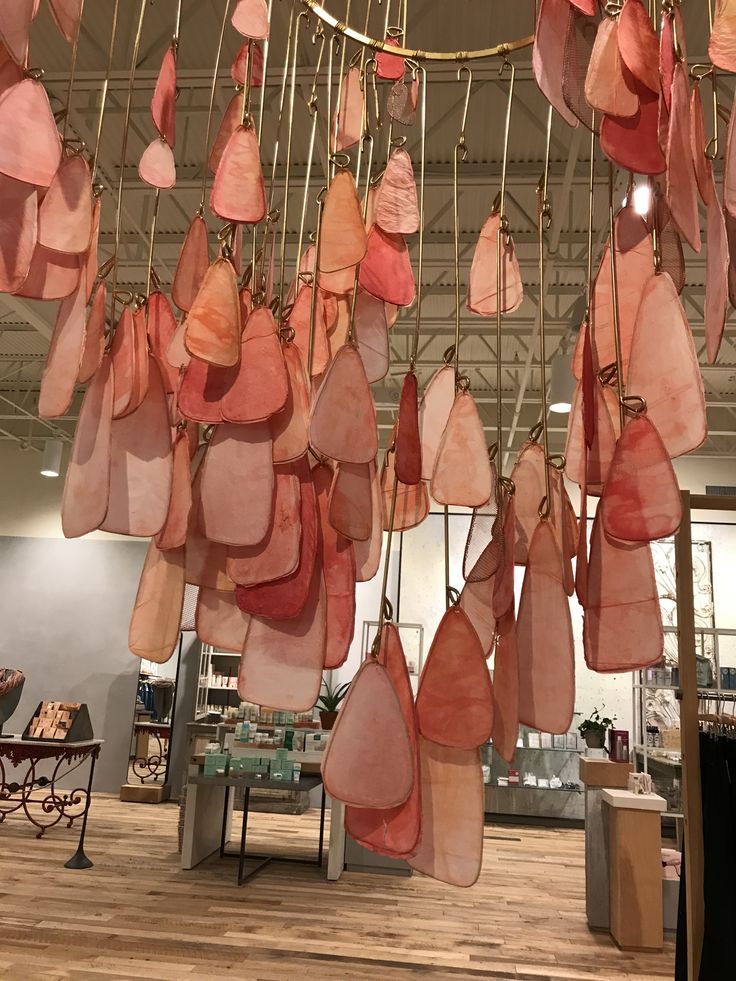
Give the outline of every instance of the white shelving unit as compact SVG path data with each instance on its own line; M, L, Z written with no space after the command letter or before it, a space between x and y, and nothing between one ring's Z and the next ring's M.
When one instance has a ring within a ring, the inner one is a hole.
M214 683L212 679L215 674L226 674L230 671L232 677L237 679L238 666L240 657L239 653L218 650L210 645L203 644L201 650L195 719L200 719L208 713L207 705L214 704L222 707L238 705L240 700L236 688Z

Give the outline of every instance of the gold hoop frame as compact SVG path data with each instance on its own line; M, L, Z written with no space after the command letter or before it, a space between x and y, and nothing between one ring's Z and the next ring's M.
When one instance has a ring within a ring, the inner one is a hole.
M338 33L366 47L400 57L421 61L454 62L458 63L495 57L506 57L509 53L531 46L534 41L534 34L511 42L503 42L493 47L471 51L443 52L427 51L387 45L384 41L370 37L354 29L340 21L315 0L301 0L302 3L322 21Z

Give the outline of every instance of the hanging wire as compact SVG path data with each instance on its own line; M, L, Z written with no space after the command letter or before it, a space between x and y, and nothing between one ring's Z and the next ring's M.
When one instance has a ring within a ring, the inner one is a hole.
M65 149L67 144L67 131L76 72L78 50L81 31L81 26L84 9L84 4L85 0L81 0L76 32L74 38L71 59L69 79L67 91L62 138L62 149Z
M593 260L593 228L595 173L595 161L596 141L595 128L593 124L590 135L590 157L588 191L588 215L587 238L587 261L586 284L586 311L585 316L589 331L594 330L591 321L592 282L593 274L592 270Z
M317 282L316 282L320 259L322 222L325 196L327 192L326 184L321 189L317 197L317 225L315 238L314 271L313 275L310 309L308 356L308 372L307 376L311 389L314 347L315 331L316 306L318 293Z
M328 118L328 159L337 152L337 120L339 116L344 72L345 68L346 46L344 38L339 44L340 56L340 63L337 87L335 121L335 126ZM351 0L346 0L345 20L346 25L349 21L351 8ZM333 158L330 161L330 180L334 177L336 165ZM330 59L330 79L332 68L332 59Z
M515 66L505 58L499 69L499 75L503 75L504 71L508 68L510 72L510 78L505 121L503 156L501 178L501 186L498 202L499 221L497 231L496 291L497 295L496 326L496 444L499 457L499 473L503 475L503 463L501 456L503 430L502 407L502 318L504 298L502 284L502 262L503 238L506 237L507 243L510 236L508 220L505 211L505 197L510 125L515 79Z
M421 75L420 145L420 178L419 209L420 220L419 229L417 279L416 314L409 361L410 370L414 371L417 358L421 323L423 263L424 246L425 186L426 152L426 114L427 92L427 73L423 66L417 65L412 68L412 76Z
M270 33L263 43L263 66L258 118L257 134L260 143L266 99L268 66L270 50ZM272 16L273 0L268 0L268 6L267 15L269 24L272 24Z
M458 163L467 161L468 151L465 134L473 77L471 69L465 65L461 65L457 71L457 80L460 81L464 72L467 73L467 85L465 97L459 138L454 147L453 162L453 216L454 240L455 294L455 349L454 354L456 387L459 383L460 378L459 367L460 329L460 269L459 246L459 202L458 179Z
M121 228L122 206L125 178L125 169L126 155L136 71L144 20L148 0L140 0L138 20L130 66L130 77L125 115L124 119L120 160L120 171L118 184L114 241L111 300L111 331L115 331L115 315L119 249Z
M624 413L624 394L620 331L618 297L615 221L614 186L614 164L609 160L608 171L608 193L609 231L609 255L611 278L611 293L616 365L616 381L619 405L619 415L621 432L623 432L625 422Z
M108 50L106 70L101 92L96 134L96 142L91 169L91 182L94 188L97 171L103 123L106 109L106 101L112 67L119 6L119 0L115 0L113 9L111 30Z
M538 233L539 291L539 325L542 417L541 422L545 462L544 472L545 480L545 496L539 507L539 515L543 520L549 516L551 505L551 492L548 460L549 456L546 363L545 285L545 248L544 237L551 224L551 205L548 194L548 188L552 118L552 108L550 105L548 113L544 170L537 189L538 197L537 221Z
M208 174L209 144L219 69L224 36L231 0L225 0L212 79L205 131L204 152L204 160L201 185L200 201L197 213L203 217L205 204Z

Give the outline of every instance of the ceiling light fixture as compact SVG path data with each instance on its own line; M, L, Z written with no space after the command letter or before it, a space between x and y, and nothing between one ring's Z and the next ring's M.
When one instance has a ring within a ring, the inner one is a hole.
M58 477L60 473L63 444L61 439L48 439L44 447L40 472L45 477L54 478Z
M560 413L569 413L572 406L572 400L576 382L571 369L571 358L567 350L560 350L551 361L549 399L549 408L551 412Z

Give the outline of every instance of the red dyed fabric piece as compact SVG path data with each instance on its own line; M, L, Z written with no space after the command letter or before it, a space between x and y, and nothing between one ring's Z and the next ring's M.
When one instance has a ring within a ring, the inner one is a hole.
M395 81L403 77L404 73L404 60L400 57L381 50L375 52L376 66L376 77L386 80ZM395 37L387 36L385 39L385 44L392 47L400 47L399 41Z
M568 125L575 128L579 121L566 105L563 94L564 53L569 14L569 0L542 0L539 2L532 57L532 65L535 79L543 95Z
M496 619L493 613L492 601L493 597L494 579L493 575L485 579L478 578L467 581L460 594L459 604L467 616L477 635L486 658L490 656L496 636Z
M126 306L120 316L110 347L113 368L115 395L112 415L116 419L129 414L139 407L148 389L149 377L149 358L144 315L142 308L134 312L130 307Z
M697 196L697 183L692 154L690 124L690 94L685 66L678 63L674 70L667 150L667 167L666 196L672 218L679 232L696 252L700 252L700 231Z
M376 575L380 564L381 552L383 541L383 521L381 483L375 462L368 464L371 481L371 533L370 538L363 542L359 541L354 542L354 547L356 567L356 582L368 581Z
M231 384L222 399L221 407L223 418L233 423L247 423L264 421L285 407L288 395L288 381L286 368L273 314L268 307L256 307L248 318L242 336L240 362Z
M151 105L151 113L154 124L160 135L172 149L175 145L176 61L176 50L171 46L164 55L154 89Z
M400 398L396 446L395 470L398 478L402 483L410 485L421 482L422 471L421 447L419 433L418 398L416 374L411 370L405 375Z
M221 256L209 267L186 320L185 344L188 352L196 358L211 364L227 367L238 364L240 356L241 332L240 305L236 276L232 264Z
M477 636L465 612L458 606L452 606L445 614L438 627L422 672L416 703L417 722L419 730L424 737L442 745L463 749L478 747L490 739L493 717L493 692L484 652Z
M426 518L430 511L429 497L426 486L423 481L415 485L406 485L399 481L397 485L393 525L393 531L404 531L417 526ZM383 530L387 531L391 527L390 520L394 486L396 479L394 465L395 451L390 447L386 452L381 473L381 481L383 516Z
M177 402L179 410L182 416L194 422L205 424L223 423L222 408L222 400L231 383L236 369L209 364L196 358L192 358L185 370L180 383Z
M359 282L361 287L378 298L401 307L409 306L415 300L416 292L413 272L406 243L402 235L396 235L386 232L375 224L368 237L366 254L360 265Z
M36 0L5 0L0 6L0 38L9 56L16 65L24 67L28 56L28 49L29 31L37 5Z
M82 12L82 0L49 0L49 9L56 25L61 34L68 43L72 43L78 30ZM35 17L39 4L39 0L34 0L33 15Z
M302 615L309 596L310 588L315 574L318 540L318 519L315 492L309 467L305 457L293 464L300 481L300 520L302 532L299 565L293 573L275 581L248 587L239 585L236 591L238 604L242 610L256 616L279 620L294 620Z
M185 573L186 583L211 589L235 591L235 585L226 572L227 549L224 544L208 541L201 532L199 519L200 509L200 490L202 475L202 465L196 470L192 485L192 502L188 526L185 553L186 564Z
M641 83L635 82L635 89L639 98L639 112L628 118L615 117L606 115L601 122L600 135L601 148L610 159L623 168L649 175L658 175L666 170L666 161L659 142L659 121L658 96Z
M73 293L79 284L84 266L84 256L54 252L36 244L26 276L22 284L14 293L18 296L45 300L62 299Z
M246 40L239 50L231 66L231 78L236 85L244 86L248 69L248 52L249 44ZM263 85L264 62L263 54L259 44L254 43L252 47L253 55L253 66L251 76L251 88L259 88Z
M372 505L370 464L353 464L339 463L336 468L329 501L328 520L333 528L352 541L366 541L371 537L372 525Z
M241 654L247 634L250 618L237 607L233 592L208 589L207 587L199 587L195 616L195 629L200 642L211 645L219 651L228 651Z
M513 608L498 621L498 636L495 653L493 677L494 705L494 715L492 733L492 740L494 747L504 761L510 764L514 758L519 729L519 670L516 629Z
M214 175L217 171L224 151L232 135L241 124L242 116L243 95L237 91L232 97L224 112L208 158L208 169Z
M514 607L514 564L515 530L516 526L514 494L505 496L503 508L504 517L502 534L503 538L503 555L497 571L494 576L492 605L494 615L498 621Z
M49 349L43 371L38 401L38 411L41 418L57 418L66 414L72 400L81 362L85 338L86 288L81 282L75 293L62 301L59 306Z
M170 365L167 358L167 352L177 329L177 324L168 299L159 289L149 295L147 303L147 333L151 351L157 362L163 378L166 392L171 394L177 391L179 379L179 371Z
M309 435L310 445L318 452L331 459L347 463L368 463L375 458L377 450L377 435L374 403L360 355L352 344L347 343L340 349L329 367L312 409Z
M311 320L312 295L313 287L305 285L299 291L289 316L288 323L295 333L294 343L301 353L305 366L308 362L310 326ZM325 321L323 295L322 291L318 290L315 300L315 310L312 361L312 377L319 375L325 371L330 361L330 350Z

